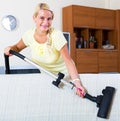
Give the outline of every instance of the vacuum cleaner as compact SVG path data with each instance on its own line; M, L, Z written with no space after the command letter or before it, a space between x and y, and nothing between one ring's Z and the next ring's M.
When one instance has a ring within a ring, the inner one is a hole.
M115 88L110 86L106 86L106 88L102 90L102 95L92 96L89 94L87 92L84 96L84 98L86 98L90 100L91 101L96 103L98 108L99 108L98 111L97 116L101 118L108 118L110 111L113 100L114 95L115 91ZM61 87L59 86L62 82L70 84L73 88L74 87L76 86L72 83L71 82L69 83L64 80L63 81L64 75L64 74L60 72L59 71L58 76L55 75L41 67L29 59L27 58L23 55L15 51L11 50L10 51L9 50L10 54L14 55L33 65L42 71L43 71L51 76L57 80L53 81L52 80L52 84L56 86L57 87ZM6 72L8 72L9 66L9 64L8 55L5 55L4 53L5 60Z

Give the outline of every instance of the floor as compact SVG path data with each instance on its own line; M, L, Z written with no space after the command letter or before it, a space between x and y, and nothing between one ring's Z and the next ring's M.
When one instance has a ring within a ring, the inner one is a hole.
M20 74L0 75L0 120L3 121L87 121L91 120L92 121L106 121L106 119L98 117L97 114L99 109L96 105L96 103L91 101L87 99L83 99L74 94L76 93L72 90L69 84L64 82L63 88L58 88L53 85L51 81L56 80L47 74L43 73L41 74ZM91 95L95 96L100 95L102 95L102 90L107 86L115 87L116 90L112 105L109 114L109 118L108 116L107 121L120 121L120 89L120 75L118 74L80 74L81 79L83 84Z

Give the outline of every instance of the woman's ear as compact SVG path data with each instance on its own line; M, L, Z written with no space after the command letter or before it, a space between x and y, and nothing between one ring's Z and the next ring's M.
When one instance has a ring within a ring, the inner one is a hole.
M32 17L34 22L36 22L36 17L34 16Z

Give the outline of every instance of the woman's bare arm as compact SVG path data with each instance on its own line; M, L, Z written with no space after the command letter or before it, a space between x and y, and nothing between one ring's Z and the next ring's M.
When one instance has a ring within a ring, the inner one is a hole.
M24 43L22 39L20 41L14 45L6 47L4 50L4 52L6 55L10 55L9 50L13 50L17 52L19 52L23 49L27 47L26 46Z
M74 82L75 86L76 84L77 90L76 92L79 96L84 97L84 95L86 92L85 88L83 87L80 79L79 76L78 72L74 63L72 59L69 54L67 44L61 49L60 53L61 51L62 57L63 57L67 67L69 74L70 75L72 80L76 80Z

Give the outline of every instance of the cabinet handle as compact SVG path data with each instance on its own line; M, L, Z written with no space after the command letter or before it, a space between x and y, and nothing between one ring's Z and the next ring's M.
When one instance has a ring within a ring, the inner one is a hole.
M114 52L111 50L105 50L105 52Z
M89 52L94 52L91 50L85 50L83 51L88 53Z
M89 28L89 26L81 26L81 28Z

